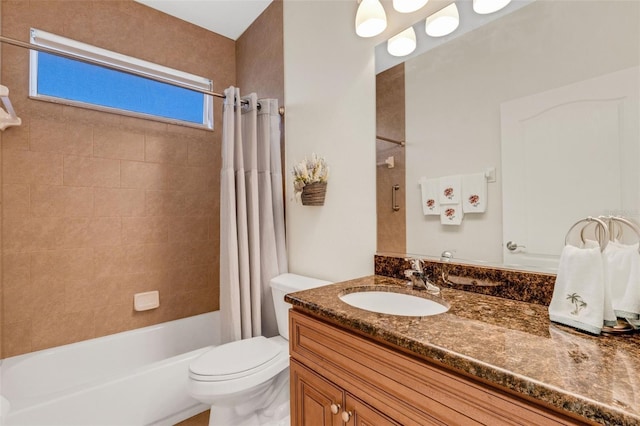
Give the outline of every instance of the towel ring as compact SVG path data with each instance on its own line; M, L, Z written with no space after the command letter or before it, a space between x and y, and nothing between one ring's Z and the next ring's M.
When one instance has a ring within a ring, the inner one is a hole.
M584 231L587 226L592 223L596 222L596 229L602 229L604 234L602 240L599 239L598 242L600 246L600 252L604 251L609 241L609 232L607 224L601 219L589 216L574 223L569 229L565 237L565 245L568 245L568 240L572 230L577 226L585 222L587 223L583 225L580 233L581 239L583 243L585 242L584 237Z
M633 222L625 218L616 216L608 216L604 217L602 216L599 218L608 220L610 224L609 226L611 235L610 236L611 242L623 235L624 232L620 226L617 233L614 239L612 230L616 229L615 222L619 222L623 224L628 226L634 232L638 238L639 243L640 241L640 227Z
M599 231L605 231L601 224L595 221L591 221L583 226L580 231L580 237L582 244L586 244L585 232L591 223L595 223L594 237L598 244L606 238L603 232L602 233ZM605 222L606 227L609 231L609 235L607 239L612 242L610 224ZM604 222L604 219L600 218L603 222Z

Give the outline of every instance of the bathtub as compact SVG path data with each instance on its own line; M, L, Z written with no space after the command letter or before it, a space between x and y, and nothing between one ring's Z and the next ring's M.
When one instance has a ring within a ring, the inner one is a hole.
M219 344L219 311L187 318L5 359L0 364L0 387L2 416L0 422L3 426L24 425L42 426L133 425L172 425L209 408L193 399L187 393L188 366L191 361L212 346Z

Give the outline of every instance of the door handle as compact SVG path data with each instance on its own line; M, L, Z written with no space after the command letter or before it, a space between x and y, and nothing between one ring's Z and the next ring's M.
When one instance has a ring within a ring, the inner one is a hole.
M393 211L398 211L400 210L400 206L397 203L396 193L400 188L401 187L397 184L394 184L392 188L392 207Z
M508 241L505 245L508 250L512 252L516 251L519 248L526 248L526 246L522 245L518 245L518 244L512 241Z

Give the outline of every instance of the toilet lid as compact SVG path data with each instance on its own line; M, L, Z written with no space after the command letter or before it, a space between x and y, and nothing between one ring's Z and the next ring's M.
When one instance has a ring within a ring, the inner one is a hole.
M241 340L225 344L212 349L199 357L191 363L190 368L191 373L200 376L208 376L208 380L216 381L219 380L229 380L246 376L252 374L278 356L283 351L281 346L269 340L263 336Z

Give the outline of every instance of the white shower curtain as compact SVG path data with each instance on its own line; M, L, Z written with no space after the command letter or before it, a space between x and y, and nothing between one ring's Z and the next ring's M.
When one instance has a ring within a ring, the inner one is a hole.
M269 283L270 279L288 270L285 245L280 140L280 122L277 99L260 99L260 111L257 107L258 101L255 92L244 98L249 104L239 108L241 100L238 88L230 87L224 93L221 187L220 220L220 301L222 342L227 342L260 335L272 336L277 334L277 328Z

